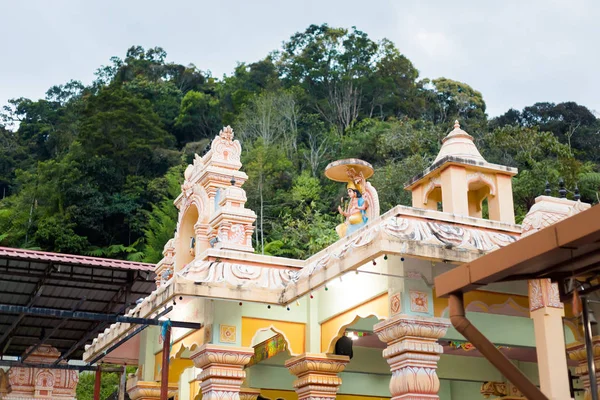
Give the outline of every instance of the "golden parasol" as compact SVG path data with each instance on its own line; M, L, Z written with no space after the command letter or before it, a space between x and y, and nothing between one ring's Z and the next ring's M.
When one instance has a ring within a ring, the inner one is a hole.
M368 179L374 174L374 170L371 164L365 161L358 159L344 159L342 160L338 160L331 163L325 168L325 176L334 181L341 182L350 182L354 180L352 176L353 172L358 176L362 172L364 179Z

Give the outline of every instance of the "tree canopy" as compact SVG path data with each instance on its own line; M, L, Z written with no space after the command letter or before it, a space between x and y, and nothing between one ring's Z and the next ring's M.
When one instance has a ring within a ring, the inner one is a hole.
M172 203L180 190L185 165L192 160L194 152L201 154L222 125L232 125L243 144L242 162L249 179L244 187L248 195L248 206L258 214L255 249L268 254L304 258L336 240L334 226L340 221L336 209L343 187L324 178L323 167L334 159L356 157L372 163L376 170L372 183L379 190L382 212L397 204L410 205L410 194L402 188L407 180L431 164L455 118L473 137L487 161L520 168L513 182L517 220L521 220L548 180L556 189L559 177L564 179L571 193L577 185L584 201L597 203L600 184L600 120L584 106L568 101L561 103L540 102L489 120L483 94L468 84L444 77L421 78L417 67L388 39L376 41L355 27L343 28L315 24L291 37L263 59L238 64L231 74L219 79L193 65L169 63L165 49L130 47L123 58L113 57L96 71L96 80L87 86L75 80L49 88L44 99L15 98L3 107L0 116L0 245L158 262L164 244L173 234L177 212Z

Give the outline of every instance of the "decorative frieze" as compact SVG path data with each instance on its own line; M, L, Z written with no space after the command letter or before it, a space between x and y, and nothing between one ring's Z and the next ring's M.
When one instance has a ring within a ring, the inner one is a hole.
M444 349L437 341L446 334L449 323L448 319L418 317L399 314L375 325L374 332L378 335L379 339L388 345L382 354L390 366L392 374L390 385L392 399L414 400L433 399L439 399L438 395L440 384L436 371L438 362Z
M7 399L38 398L62 400L71 400L75 399L76 389L79 379L78 371L61 369L41 368L11 367L8 371L8 382L0 376L0 394L4 391L11 394L0 398ZM36 350L27 357L27 362L34 364L51 364L59 358L60 352L54 347L47 345L40 345Z
M342 381L338 374L343 371L350 358L346 356L342 356L326 354L315 354L306 353L292 358L286 361L285 366L289 369L291 373L297 377L293 384L299 400L317 400L334 399L340 386Z
M480 393L487 399L491 396L499 397L503 400L527 400L518 389L513 385L509 382L491 382L484 382L481 387Z

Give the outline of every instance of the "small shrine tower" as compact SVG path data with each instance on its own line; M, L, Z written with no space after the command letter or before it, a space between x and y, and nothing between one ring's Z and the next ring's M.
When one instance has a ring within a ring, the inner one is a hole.
M170 279L174 272L179 271L209 249L226 250L253 253L252 236L256 214L244 206L247 198L242 186L249 177L241 170L241 146L238 140L234 140L234 133L231 127L227 125L213 140L209 150L202 158L196 154L192 164L186 168L181 193L174 202L179 211L176 231L173 239L168 241L163 252L164 258L157 264L156 273L157 286Z
M455 120L454 128L443 140L442 146L433 164L421 174L416 176L404 188L412 192L412 207L436 210L441 201L443 212L482 218L482 205L484 200L488 199L489 219L507 223L515 224L511 177L517 174L517 169L500 165L488 163L479 152L473 141L473 137L460 128L460 124Z

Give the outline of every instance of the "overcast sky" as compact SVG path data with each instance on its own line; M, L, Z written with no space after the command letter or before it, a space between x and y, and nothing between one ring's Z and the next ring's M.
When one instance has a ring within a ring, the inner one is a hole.
M540 101L560 102L574 101L600 113L600 0L503 0L499 1L423 0L343 0L339 1L319 0L272 1L250 0L185 1L125 0L0 0L0 106L15 97L41 98L49 87L74 79L89 84L94 78L93 72L113 56L123 57L130 45L161 46L168 52L168 61L185 64L192 63L218 77L231 72L238 61L252 62L262 58L296 32L304 30L308 25L325 23L338 27L350 27L354 25L375 40L387 37L413 62L423 78L445 77L465 82L482 93L490 116L502 114L511 107L519 109Z

